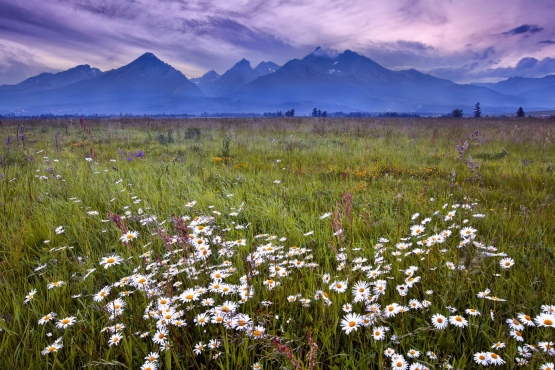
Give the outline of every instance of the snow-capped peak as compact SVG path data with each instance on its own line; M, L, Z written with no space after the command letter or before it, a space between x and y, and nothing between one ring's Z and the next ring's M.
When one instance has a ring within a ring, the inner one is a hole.
M329 48L330 47L326 48L317 47L315 51L311 54L317 57L319 57L333 59L338 58L336 57L340 55L340 52L335 49Z

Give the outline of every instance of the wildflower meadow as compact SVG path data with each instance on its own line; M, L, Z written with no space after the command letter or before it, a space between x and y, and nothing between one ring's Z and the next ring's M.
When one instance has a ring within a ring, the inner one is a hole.
M555 160L555 120L505 118L463 119L336 119L326 118L226 119L114 118L67 118L1 119L0 128L0 369L72 369L76 368L167 369L459 369L504 368L555 369L555 180L551 165Z

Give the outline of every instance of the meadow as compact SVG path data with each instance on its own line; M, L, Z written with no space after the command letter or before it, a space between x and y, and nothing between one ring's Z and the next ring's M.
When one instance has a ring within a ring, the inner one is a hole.
M0 120L0 369L120 368L125 369L428 369L511 368L554 369L555 355L555 181L551 166L555 159L555 120L486 118L478 119L342 119L320 118L257 119L170 119L121 117L101 119L57 118Z

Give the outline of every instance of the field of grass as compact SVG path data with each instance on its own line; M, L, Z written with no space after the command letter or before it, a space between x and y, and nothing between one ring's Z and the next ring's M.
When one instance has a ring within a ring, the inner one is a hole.
M555 333L555 178L550 166L555 160L555 121L535 119L188 119L118 118L95 120L57 119L1 120L0 127L0 369L122 368L127 369L462 369L487 367L553 369Z

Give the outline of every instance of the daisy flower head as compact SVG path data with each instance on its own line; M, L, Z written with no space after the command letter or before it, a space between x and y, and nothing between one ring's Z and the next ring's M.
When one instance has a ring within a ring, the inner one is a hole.
M489 354L488 352L489 359L489 363L495 365L495 366L502 365L506 363L498 354L490 352Z
M333 283L332 283L330 287L330 289L334 290L338 293L343 293L347 290L348 286L346 281L337 281Z
M489 354L486 352L479 352L474 354L474 361L479 365L481 365L485 366L489 365Z
M55 233L58 235L64 233L65 231L64 227L62 226L60 226L55 229Z
M550 313L555 314L555 305L542 305L541 308L544 313Z
M347 313L350 313L352 310L352 305L351 305L347 303L342 306L342 310Z
M541 370L555 370L555 366L554 363L550 362L551 363L546 363L541 366L540 369Z
M526 366L528 365L528 361L524 358L515 357L515 363L519 366Z
M472 228L473 227L466 227L462 229L461 229L460 233L461 237L466 238L474 238L476 234L477 230Z
M103 265L104 265L104 268L107 269L111 266L120 264L123 260L123 258L115 254L112 255L107 257L103 257L100 263L98 264Z
M549 352L553 350L554 348L554 343L550 341L545 341L547 342L539 342L537 346L545 352Z
M109 286L104 286L93 298L93 299L95 302L99 302L103 300L106 296L108 296L111 290L111 287Z
M140 370L157 370L158 368L158 366L156 362L151 362L147 361L141 366Z
M524 342L524 339L522 335L522 332L517 330L511 330L509 333L509 335L517 341L520 342Z
M401 308L398 303L393 303L388 305L384 308L383 312L386 317L393 317L399 313Z
M200 313L195 317L194 321L197 326L203 326L208 323L210 322L211 318L210 314L204 313Z
M515 263L514 259L508 257L500 260L500 266L504 269L508 269L512 267Z
M204 344L201 342L199 342L194 346L193 351L196 354L194 355L199 355L204 349Z
M116 346L122 341L123 337L121 333L114 333L110 338L108 342L109 342L109 346Z
M357 331L359 326L360 326L362 320L361 316L355 313L350 313L346 315L345 315L341 321L341 328L347 335L353 331Z
M506 319L506 321L507 325L508 324L511 329L516 330L523 330L525 327L517 320L513 318L510 318Z
M36 289L32 289L25 297L25 301L24 299L23 304L25 304L29 302L33 299L35 294L36 294L37 290Z
M200 295L196 289L191 288L186 290L178 296L178 299L182 301L184 303L191 302L199 299Z
M253 364L252 369L255 370L261 370L262 368L262 367L259 362L257 362Z
M166 342L166 340L168 333L166 328L161 328L154 334L152 339L154 343L161 345L164 345Z
M370 291L369 287L369 283L368 283L364 281L359 281L354 285L352 289L352 293L355 297L358 296L366 297L369 295Z
M449 322L453 325L462 328L462 327L466 327L468 325L468 321L466 319L459 315L454 315L456 316L450 316L449 318Z
M126 305L125 301L124 301L120 298L118 298L113 301L108 303L105 307L110 313L119 312L123 310Z
M74 317L67 317L65 318L60 320L56 323L56 327L62 329L64 329L75 324L76 320L76 318Z
M421 234L425 231L425 227L422 225L414 225L410 227L411 235L412 236L417 236Z
M136 231L127 231L127 232L123 234L120 238L120 239L123 243L127 243L134 239L138 237L139 233Z
M208 347L211 349L216 349L220 347L221 343L219 340L215 339L211 339L208 344Z
M555 316L554 314L546 313L541 313L541 314L534 318L534 320L538 327L550 327L555 328Z
M466 313L471 316L477 316L481 315L481 312L477 310L472 308L469 308L465 310Z
M523 325L528 326L535 326L535 324L531 317L530 316L525 314L526 313L519 313L517 316L519 320Z
M414 349L410 349L407 353L407 356L410 358L416 358L420 357L420 351Z
M44 316L40 319L39 319L38 323L39 325L43 325L52 320L56 315L56 313L52 312Z
M386 330L384 327L380 326L381 327L374 327L372 330L372 335L374 340L380 341L385 339L385 334Z
M66 283L63 281L56 281L48 284L47 287L49 289L51 289L63 286Z
M407 370L408 366L408 364L402 355L394 355L393 357L392 355L391 368L393 370Z
M61 342L61 338L60 338L53 343L45 348L41 353L42 355L46 355L50 353L56 352L63 347L63 343Z
M388 348L384 351L384 355L387 357L393 357L391 356L395 355L395 350L391 348Z
M431 321L432 321L432 325L437 329L444 329L447 327L448 323L448 321L446 317L440 314L435 314L434 316L433 314Z
M261 326L255 326L255 327L248 330L248 333L250 337L256 339L260 339L264 337L265 328Z

